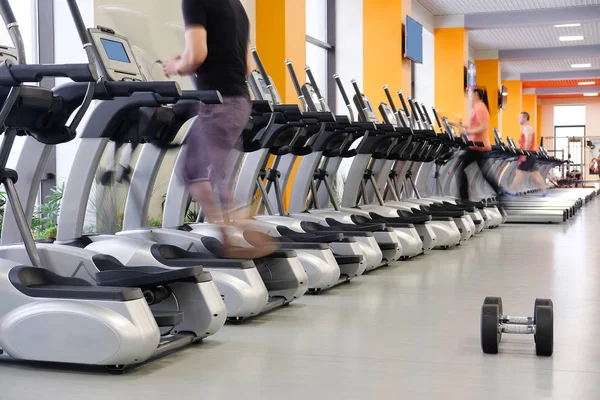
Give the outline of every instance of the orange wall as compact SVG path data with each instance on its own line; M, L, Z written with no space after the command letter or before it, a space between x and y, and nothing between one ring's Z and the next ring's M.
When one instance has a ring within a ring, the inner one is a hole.
M522 110L522 83L518 80L510 80L508 81L503 81L503 85L507 87L508 92L507 109L502 111L502 132L501 130L502 137L511 137L516 141L520 140L520 126L518 122L519 115Z
M306 5L305 0L262 0L256 2L256 47L267 72L271 77L281 96L284 103L291 104L299 104L299 100L285 65L285 60L289 59L293 61L296 68L303 68L306 64ZM284 205L288 208L291 190L299 165L299 158L294 165L286 188L281 188L284 192Z
M363 0L363 46L364 50L363 67L364 85L362 89L366 96L369 97L374 107L378 107L381 102L387 102L382 86L387 84L392 92L400 89L405 90L410 88L410 75L408 88L404 88L403 74L405 69L402 45L403 41L402 29L403 19L403 0Z
M306 63L306 5L305 0L275 0L265 1L256 1L256 47L267 72L271 77L285 103L299 103L296 93L284 63L286 59L291 59L298 68L303 67Z
M452 120L457 120L456 114L461 115L463 122L467 122L468 118L466 113L464 79L465 57L468 56L468 44L467 31L463 28L438 28L434 29L435 41L435 103L439 113L444 116L448 117Z
M499 118L500 112L498 105L498 94L500 87L500 82L501 78L500 71L500 63L498 59L493 59L489 60L477 60L475 61L477 72L477 86L483 86L487 89L490 108L490 122L491 128L489 134L491 142L494 143L493 128L501 129L499 124L500 116Z

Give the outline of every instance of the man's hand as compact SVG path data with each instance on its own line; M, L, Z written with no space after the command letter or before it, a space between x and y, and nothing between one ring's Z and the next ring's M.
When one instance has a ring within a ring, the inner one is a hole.
M181 56L178 56L175 58L163 60L162 61L163 72L168 79L170 76L179 75L180 65Z

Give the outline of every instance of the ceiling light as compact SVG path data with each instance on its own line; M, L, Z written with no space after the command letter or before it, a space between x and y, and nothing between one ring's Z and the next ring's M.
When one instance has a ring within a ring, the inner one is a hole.
M571 67L574 68L589 68L591 67L591 63L586 63L584 64L572 64Z
M582 25L579 23L572 23L570 24L564 24L554 25L555 28L561 28L574 27L578 27Z
M599 96L599 93L584 93L583 96L586 97L595 97Z
M560 35L559 40L564 42L569 41L579 41L584 40L584 36L561 36Z
M586 82L579 82L578 85L581 86L588 86L595 85L596 82L594 81L590 81Z

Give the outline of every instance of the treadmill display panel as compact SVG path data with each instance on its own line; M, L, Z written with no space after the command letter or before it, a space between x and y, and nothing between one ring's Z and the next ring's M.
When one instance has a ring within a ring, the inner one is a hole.
M126 63L131 63L130 59L123 44L123 43L116 41L102 38L100 39L108 57L111 60Z

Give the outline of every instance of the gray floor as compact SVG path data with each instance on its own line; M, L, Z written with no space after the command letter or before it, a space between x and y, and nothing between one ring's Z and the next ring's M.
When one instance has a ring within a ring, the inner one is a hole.
M517 396L522 399L600 399L600 324L594 319L600 317L599 289L600 285L600 200L596 200L572 221L562 226L533 225L507 226L491 231L453 250L434 252L418 259L381 270L322 296L306 297L297 303L243 326L227 326L215 337L196 347L120 376L89 372L43 369L29 365L0 365L0 399L145 399L308 399L504 399ZM533 338L529 336L504 336L499 356L483 356L479 342L479 318L481 303L486 295L502 295L507 314L531 315L535 297L551 297L555 305L555 355L550 359L537 358L534 353Z

